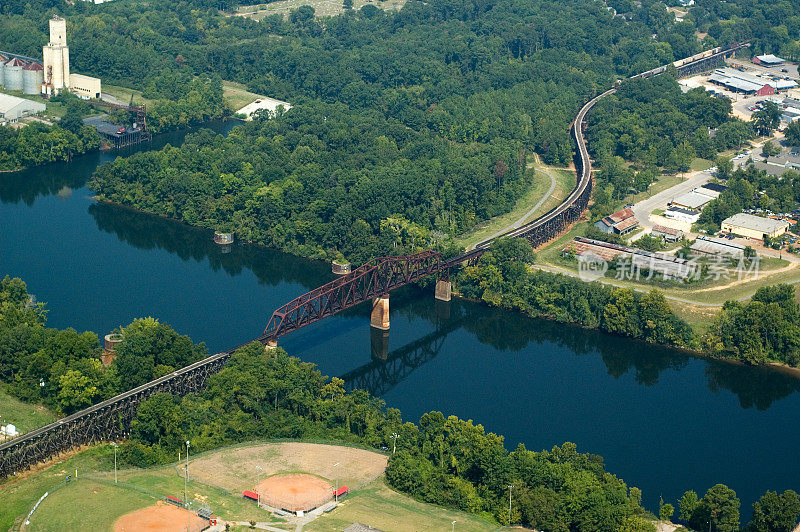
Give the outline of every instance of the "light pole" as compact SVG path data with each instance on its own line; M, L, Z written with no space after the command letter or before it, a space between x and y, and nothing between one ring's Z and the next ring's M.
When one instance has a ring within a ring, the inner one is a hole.
M189 461L189 453L190 441L186 439L186 450L187 448L186 456L185 479L185 490L184 507L188 509L188 479L189 475L188 471ZM187 510L187 532L190 532L190 514Z
M393 453L391 454L395 454L396 450L396 441L400 434L394 433L390 436L393 440Z
M335 498L335 502L339 503L338 502L338 476L336 473L336 469L334 469L340 465L339 461L333 465L334 470L335 484L335 493L334 491Z
M511 491L513 487L513 485L508 485L509 491L509 525L511 525L511 516L512 506Z
M258 507L261 508L260 503L260 491L259 489L257 493L258 497ZM263 469L262 467L257 465L256 468L258 470L263 474ZM257 482L257 486L259 483L260 479L260 475L258 475Z
M112 444L114 448L114 469L115 485L117 482L117 450L118 444L114 441Z
M452 528L451 530L454 532L454 526L456 522L455 520L451 522Z

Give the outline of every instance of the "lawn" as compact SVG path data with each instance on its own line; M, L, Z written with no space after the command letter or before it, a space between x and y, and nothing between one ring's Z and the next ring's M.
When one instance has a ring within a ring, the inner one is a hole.
M690 167L692 171L702 171L707 170L714 166L714 162L710 160L701 158L695 158L691 163Z
M145 98L140 90L132 89L125 87L117 86L104 83L102 87L102 92L116 98L125 104L133 103L134 105L149 104L152 100Z
M541 172L535 172L528 189L518 200L513 210L508 213L497 216L483 223L475 229L458 237L457 243L468 249L506 227L516 222L527 213L529 209L537 204L549 190L552 183L550 177ZM534 211L524 219L524 223L535 219L558 205L569 193L575 186L576 177L574 171L567 169L549 167L537 164L536 168L547 171L555 177L556 185L549 197Z
M255 20L260 20L271 15L280 14L286 17L292 11L303 5L309 5L314 8L317 17L322 17L340 15L344 10L342 0L279 0L268 4L257 4L245 6L241 6L237 9L239 16L246 16ZM353 0L353 10L357 10L366 5L373 5L385 10L400 10L407 0L380 0L376 1L368 0Z
M11 396L6 392L5 385L0 385L0 424L4 425L8 423L14 424L17 430L24 433L53 422L56 418L55 414L50 411L44 406L25 403Z
M227 81L223 81L223 97L228 104L229 108L235 112L247 105L264 96L259 95L248 91L244 85L238 83Z
M406 495L396 492L387 486L384 477L380 477L348 497L339 508L305 526L304 530L315 532L340 531L354 522L360 522L382 530L390 530L394 532L406 532L432 530L440 531L450 530L452 521L456 521L455 529L459 531L488 531L497 529L498 525L478 518L467 513L456 511L417 501Z

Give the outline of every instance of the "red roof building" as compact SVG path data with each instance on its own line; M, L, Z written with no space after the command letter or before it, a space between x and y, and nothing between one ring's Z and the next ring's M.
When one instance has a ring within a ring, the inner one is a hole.
M334 496L338 498L344 495L349 492L349 488L345 486L342 486L334 492Z
M258 494L254 492L249 490L245 490L242 495L245 498L251 499L257 501L259 500L259 496Z
M631 208L624 208L596 222L595 226L604 232L624 235L634 230L639 225L639 221L635 217Z

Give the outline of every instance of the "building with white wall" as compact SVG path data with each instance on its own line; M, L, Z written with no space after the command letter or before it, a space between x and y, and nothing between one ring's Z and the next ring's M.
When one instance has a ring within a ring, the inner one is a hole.
M69 78L70 78L69 86L71 91L85 99L100 98L101 94L101 80L98 78L72 73Z
M36 102L26 99L0 93L0 123L9 122L15 122L21 118L45 111L46 105L40 102Z
M49 21L50 33L50 42L43 48L44 70L43 94L56 94L62 90L69 89L70 85L69 60L69 50L66 40L66 22L62 17L55 16Z

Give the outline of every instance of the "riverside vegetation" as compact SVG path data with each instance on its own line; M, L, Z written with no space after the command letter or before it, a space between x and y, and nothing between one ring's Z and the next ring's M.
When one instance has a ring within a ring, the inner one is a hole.
M236 351L222 371L210 377L202 391L182 397L159 392L142 403L131 426L131 437L120 446L120 460L141 467L171 462L187 437L200 452L239 442L269 438L320 438L378 448L390 445L392 434L399 434L396 453L391 455L386 475L390 486L428 502L464 510L501 523L509 523L507 485L515 486L510 521L551 531L585 530L655 532L654 517L641 507L641 492L605 470L601 456L581 453L569 442L548 451L533 452L521 445L509 453L501 436L485 432L483 426L438 412L426 413L417 424L404 422L400 412L362 390L346 392L340 379L324 377L313 365L287 355L281 348L265 352L263 346L255 342ZM24 282L6 277L0 284L0 360L3 381L12 383L8 391L27 400L52 405L66 413L146 381L206 355L204 347L153 319L137 320L124 329L116 360L107 369L99 362L96 334L46 329L44 304L31 305ZM733 491L721 484L712 487L701 497L689 490L677 503L680 519L695 528L704 530L710 518L715 531L738 531L740 502ZM800 498L794 491L769 492L753 505L753 518L746 529L758 532L785 530L800 516ZM675 506L662 503L659 518L672 519Z

